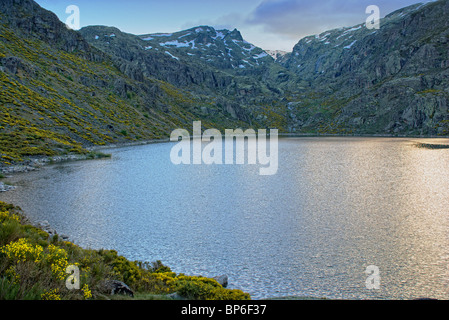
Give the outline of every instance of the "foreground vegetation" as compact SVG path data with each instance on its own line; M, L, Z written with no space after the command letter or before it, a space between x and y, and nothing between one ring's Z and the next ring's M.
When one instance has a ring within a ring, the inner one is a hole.
M179 296L187 299L212 300L250 300L250 295L240 290L223 288L216 280L208 278L174 273L159 261L153 263L128 260L113 250L90 250L84 249L70 242L61 240L56 236L51 237L44 231L29 224L21 209L0 201L0 300L61 300L104 299L133 299L126 296L111 296L111 292L105 289L105 280L117 280L125 283L134 291L134 299L171 299L169 294L177 292ZM66 288L66 280L69 276L65 270L70 264L78 267L80 271L80 290L70 290Z

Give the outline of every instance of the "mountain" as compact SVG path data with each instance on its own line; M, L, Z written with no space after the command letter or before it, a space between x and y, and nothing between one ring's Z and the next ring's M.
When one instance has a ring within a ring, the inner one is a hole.
M69 30L53 13L42 8L32 0L0 0L0 166L23 161L32 156L87 153L86 147L111 143L166 138L176 128L191 128L193 120L201 120L205 128L277 128L284 133L449 135L449 49L449 0L442 0L410 6L391 13L383 19L379 30L369 30L364 24L332 30L301 39L290 53L264 50L246 41L238 30L217 30L209 26L200 26L177 32L139 35L125 33L114 27L90 26L77 31Z
M381 20L380 30L369 30L364 24L327 31L319 35L307 37L299 41L281 64L300 78L296 98L289 103L290 119L290 129L297 132L318 130L329 133L349 133L439 135L448 134L449 68L449 1L443 0L424 4L418 4L393 12Z
M153 139L167 138L172 130L181 127L190 129L194 120L202 120L205 127L223 128L230 127L248 127L248 123L238 119L238 108L226 103L219 105L208 96L192 93L141 71L138 64L122 64L115 56L111 56L88 43L81 33L67 29L55 14L44 9L31 0L1 0L0 8L0 165L7 165L24 161L32 156L46 156L87 153L86 147L115 143ZM170 62L175 59L163 54ZM155 56L155 64L160 66L159 60ZM211 80L215 75L208 73Z
M279 101L288 87L288 83L279 80L278 75L291 73L280 65L274 63L274 59L263 50L244 40L239 30L217 30L209 26L201 26L178 32L140 35L136 35L125 33L113 27L99 26L90 26L81 29L80 32L90 45L109 55L124 73L133 78L140 80L144 77L152 77L170 84L210 103L202 109L204 114L212 117L218 112L225 112L232 118L249 124L254 127L283 126L279 120L284 116L279 114L286 107ZM269 113L276 113L276 117L268 117Z
M216 30L212 27L206 26L200 26L183 31L169 34L152 34L140 36L141 39L147 42L145 50L158 50L170 54L169 50L174 50L179 59L194 57L204 60L209 66L213 66L221 70L238 69L244 69L268 64L273 61L268 54L260 48L244 40L240 32L236 28L232 31L228 30Z

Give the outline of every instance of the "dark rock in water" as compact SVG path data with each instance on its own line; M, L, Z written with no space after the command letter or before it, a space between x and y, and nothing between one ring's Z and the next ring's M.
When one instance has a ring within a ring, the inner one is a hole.
M4 192L9 191L15 189L15 187L13 186L7 185L2 182L0 182L0 192Z
M221 285L225 288L228 286L228 276L226 275L221 275L219 276L213 277L213 279L214 279Z
M113 295L117 294L126 295L133 297L134 297L134 293L125 283L115 280L106 280L103 284L103 289L109 294Z
M438 301L438 299L431 298L421 297L423 298L418 298L414 299L412 299L416 301L421 300L425 300L434 301Z
M51 238L57 234L56 230L49 225L48 221L44 220L45 221L39 221L37 225L37 227L38 227L47 233L48 233Z

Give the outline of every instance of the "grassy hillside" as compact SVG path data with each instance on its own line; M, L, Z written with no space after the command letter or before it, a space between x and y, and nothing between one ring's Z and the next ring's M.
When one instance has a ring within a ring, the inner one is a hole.
M201 108L212 103L182 91L165 82L148 78L138 81L131 79L121 72L106 55L93 48L68 52L62 48L48 43L35 34L25 34L19 29L13 27L6 21L5 16L0 14L0 165L8 165L25 160L31 156L41 155L48 156L74 153L78 154L87 153L85 147L112 143L156 139L168 137L171 131L179 127L190 128L194 120L202 120L205 127L221 127L239 125L238 121L227 118L225 114L216 113L213 124L201 114Z

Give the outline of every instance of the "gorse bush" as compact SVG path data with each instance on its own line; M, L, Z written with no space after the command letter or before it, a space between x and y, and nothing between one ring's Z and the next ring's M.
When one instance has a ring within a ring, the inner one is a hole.
M114 250L88 250L66 241L62 241L55 237L50 238L48 234L40 229L28 224L26 219L22 214L20 208L0 202L0 299L26 299L59 300L107 299L110 292L105 292L103 284L105 280L117 280L125 282L136 293L146 297L153 295L165 295L176 292L189 299L228 300L250 299L250 295L239 290L224 289L216 280L208 278L174 273L160 261L152 262L131 261L120 255ZM80 289L70 291L65 284L68 274L65 269L70 265L78 266L80 273Z

